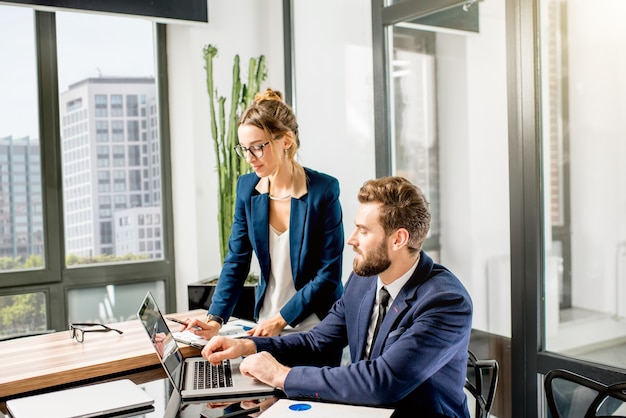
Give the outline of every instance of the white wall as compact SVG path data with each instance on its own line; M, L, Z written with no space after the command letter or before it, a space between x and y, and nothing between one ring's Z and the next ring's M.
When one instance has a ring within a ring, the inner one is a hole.
M220 53L215 61L216 85L228 88L221 93L228 98L233 55L239 53L245 70L250 56L266 55L269 77L264 86L284 90L282 26L282 2L277 0L210 0L209 5L209 23L204 25L168 25L168 47L173 199L178 311L187 309L187 284L220 273L217 225L217 182L208 113L208 101L202 52L204 44L215 44ZM359 186L375 174L374 157L370 3L365 0L333 1L298 0L294 6L296 77L296 113L299 121L302 145L300 160L303 165L337 176L341 184L346 234L351 233L356 206L356 193ZM347 246L344 271L351 269L351 248Z
M356 197L359 188L367 180L375 177L375 167L372 40L371 17L371 3L366 0L343 0L339 2L332 0L299 0L294 3L296 82L296 109L299 121L302 146L300 154L302 164L337 177L340 183L346 242L354 227L354 220L358 203ZM344 281L352 268L352 248L346 244L343 266Z
M203 47L208 44L216 45L219 52L214 62L215 70L215 81L219 94L229 98L234 54L240 54L242 77L247 76L247 64L250 57L265 55L268 69L268 78L265 85L284 90L282 35L282 11L281 2L268 0L231 0L227 1L209 1L209 23L194 25L168 25L168 48L172 170L172 178L177 289L177 310L187 310L187 284L219 273L221 264L218 247L217 216L217 178L210 127L209 106L203 55Z

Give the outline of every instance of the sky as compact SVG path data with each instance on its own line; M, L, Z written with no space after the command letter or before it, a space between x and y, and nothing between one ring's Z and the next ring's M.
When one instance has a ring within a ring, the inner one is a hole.
M136 76L141 77L154 76L153 25L150 20L82 13L56 12L57 38L57 51L59 59L59 93L66 91L69 85L89 77L108 76ZM0 6L0 102L0 138L10 136L16 138L27 136L38 138L37 94L33 10L26 7Z

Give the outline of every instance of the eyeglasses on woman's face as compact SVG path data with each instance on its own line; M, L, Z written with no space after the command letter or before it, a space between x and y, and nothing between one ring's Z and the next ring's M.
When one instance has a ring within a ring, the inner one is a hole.
M263 144L253 145L249 147L245 147L241 145L234 146L234 148L238 156L242 158L246 158L247 151L256 158L262 158L264 153L264 148L271 142L269 141Z
M121 335L123 331L117 329L111 328L103 324L97 323L69 323L69 329L70 337L75 339L81 343L84 341L84 334L88 332L109 332L114 331ZM100 328L94 328L92 327L102 327ZM83 327L90 327L86 328Z

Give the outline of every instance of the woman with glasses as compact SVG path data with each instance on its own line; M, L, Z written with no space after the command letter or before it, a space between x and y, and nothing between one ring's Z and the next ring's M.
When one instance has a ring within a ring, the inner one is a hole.
M280 92L266 88L244 112L238 122L239 145L235 147L237 154L251 166L254 172L241 176L237 184L235 215L228 246L228 251L208 313L206 322L190 320L186 328L207 339L218 333L219 329L230 317L250 269L252 254L256 254L261 269L254 312L258 325L248 333L255 336L272 336L292 330L301 331L310 329L322 319L342 293L341 268L344 239L338 180L328 175L302 166L294 159L300 144L296 118L292 110L283 100Z

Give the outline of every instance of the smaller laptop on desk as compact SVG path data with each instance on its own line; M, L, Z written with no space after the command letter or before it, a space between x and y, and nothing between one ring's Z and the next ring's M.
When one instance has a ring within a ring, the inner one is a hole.
M278 391L274 388L266 384L242 375L239 369L241 358L223 361L221 365L213 365L202 357L184 358L152 294L148 292L140 306L137 314L151 341L168 377L174 388L180 395L183 402L198 400L216 400L223 401L275 395Z
M31 418L38 417L55 418L98 417L126 417L135 416L149 412L154 411L154 399L140 387L128 379L122 379L107 382L50 392L38 395L34 395L8 400L5 405L13 418Z

